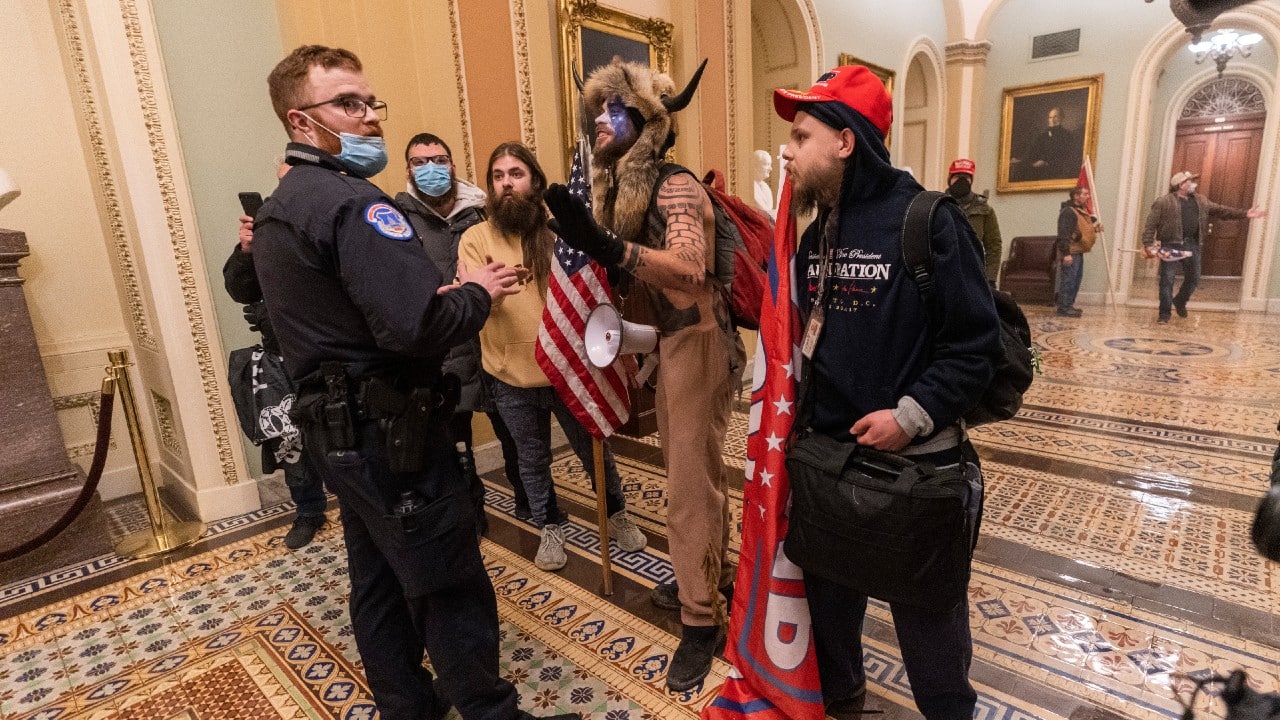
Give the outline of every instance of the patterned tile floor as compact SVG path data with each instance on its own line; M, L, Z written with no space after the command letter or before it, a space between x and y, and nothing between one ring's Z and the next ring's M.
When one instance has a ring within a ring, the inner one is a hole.
M1090 310L1081 320L1065 320L1032 308L1030 320L1046 361L1018 419L973 431L987 477L986 511L970 592L975 658L972 672L982 718L1177 718L1195 678L1243 667L1260 691L1280 690L1280 609L1273 566L1254 554L1247 535L1276 438L1280 380L1280 317L1204 313L1156 327L1148 309ZM213 524L205 540L168 558L138 562L107 556L76 567L51 569L0 585L0 718L370 718L374 715L344 609L347 589L340 530L331 523L309 547L292 553L280 545L291 511L287 503ZM575 518L568 528L569 566L553 575L532 567L538 539L533 528L512 518L514 503L499 469L486 473L492 530L483 548L502 614L502 668L536 714L569 708L603 720L691 717L712 696L728 667L718 662L706 685L677 697L662 690L662 677L679 619L648 604L648 588L671 577L665 539L665 496L656 437L615 441L630 507L652 543L643 553L613 552L614 595L603 597L591 493L578 461L562 451L553 464L559 492ZM873 601L867 623L868 707L887 719L917 718L886 607ZM739 506L746 414L736 413L726 446L733 501ZM1222 699L1210 693L1196 702L1201 717L1224 717ZM131 523L127 508L114 511L121 526Z

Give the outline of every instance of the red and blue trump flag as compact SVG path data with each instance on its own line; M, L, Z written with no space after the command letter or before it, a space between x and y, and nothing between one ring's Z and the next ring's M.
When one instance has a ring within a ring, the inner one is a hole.
M717 698L702 710L702 720L823 720L824 710L802 573L783 553L782 542L786 535L789 482L784 463L786 442L795 419L801 321L793 289L792 259L796 249L796 223L789 211L791 186L789 178L783 187L767 277L769 284L762 309L753 383L744 490L742 543L725 655L733 667Z
M588 361L584 340L584 330L587 318L598 304L610 302L610 289L605 270L584 253L567 245L561 238L556 238L545 306L535 346L535 359L563 401L583 427L595 437L604 439L612 435L629 417L629 398L624 378L613 366L600 370ZM591 195L584 168L584 144L580 142L575 150L567 188L590 207Z

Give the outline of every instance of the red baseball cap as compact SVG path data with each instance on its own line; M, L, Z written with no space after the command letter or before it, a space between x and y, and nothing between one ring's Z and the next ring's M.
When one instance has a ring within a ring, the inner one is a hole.
M794 120L798 103L840 102L865 117L884 137L888 133L892 120L892 99L880 79L864 66L855 65L836 67L822 75L806 93L785 88L774 89L774 108L779 116L790 122Z
M947 177L957 174L966 174L972 177L975 175L976 165L972 160L965 158L959 158L951 163Z

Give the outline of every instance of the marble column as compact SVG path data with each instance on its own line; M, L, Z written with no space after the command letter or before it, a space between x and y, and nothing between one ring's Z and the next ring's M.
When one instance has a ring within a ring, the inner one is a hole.
M41 359L18 271L19 260L29 254L25 233L0 229L0 339L0 451L0 549L10 549L46 531L75 500L85 482L83 471L69 460ZM78 522L38 550L16 562L29 570L48 569L101 554L111 548L99 502L95 498Z

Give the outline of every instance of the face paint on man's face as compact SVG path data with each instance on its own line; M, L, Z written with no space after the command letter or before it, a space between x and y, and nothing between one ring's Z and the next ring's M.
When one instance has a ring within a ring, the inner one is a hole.
M615 95L608 100L605 108L609 123L614 133L614 141L625 144L634 139L635 131L634 125L628 112L620 97Z

